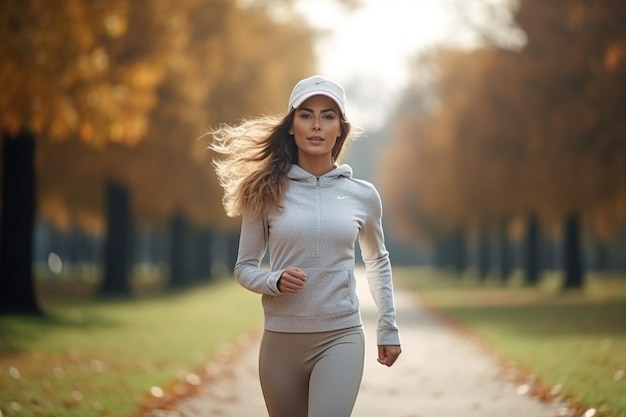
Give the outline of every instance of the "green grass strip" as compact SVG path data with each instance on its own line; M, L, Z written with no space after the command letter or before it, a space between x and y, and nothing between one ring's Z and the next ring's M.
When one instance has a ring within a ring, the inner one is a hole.
M550 389L560 392L577 403L595 409L602 414L626 417L626 296L626 276L611 280L590 276L585 290L577 292L554 292L552 283L533 288L489 282L479 283L474 279L447 274L431 269L394 269L394 276L399 285L411 288L435 307L478 334L500 355L528 369Z
M48 306L49 318L0 317L0 409L3 417L60 416L66 417L127 416L137 412L139 405L153 386L165 388L180 376L194 374L220 349L243 333L257 329L263 319L258 297L240 288L232 279L207 285L184 292L153 298L128 301L87 302Z

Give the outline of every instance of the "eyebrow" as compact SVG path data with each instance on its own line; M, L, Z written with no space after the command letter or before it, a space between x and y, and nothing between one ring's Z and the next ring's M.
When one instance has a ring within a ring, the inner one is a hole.
M300 107L300 108L296 110L301 111L305 111L313 113L315 111L312 109L304 107ZM337 112L336 110L332 108L327 108L329 109L324 109L320 112L322 113L329 112L333 112L337 114Z

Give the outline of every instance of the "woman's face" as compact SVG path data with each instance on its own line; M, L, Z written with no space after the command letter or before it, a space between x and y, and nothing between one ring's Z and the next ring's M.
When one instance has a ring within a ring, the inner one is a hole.
M317 95L309 98L299 107L295 110L294 121L289 133L293 135L300 155L309 157L314 156L324 157L328 156L329 160L332 160L332 150L338 138L341 134L340 119L340 112L338 106L331 98L321 95Z

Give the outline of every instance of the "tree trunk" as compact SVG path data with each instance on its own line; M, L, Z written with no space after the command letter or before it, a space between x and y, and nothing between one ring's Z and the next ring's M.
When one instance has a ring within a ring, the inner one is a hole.
M490 245L489 238L487 234L483 232L480 237L479 241L478 256L478 270L479 276L482 280L487 277L489 273L491 265L490 264Z
M511 251L512 253L511 245L509 241L507 230L508 223L506 219L503 219L501 222L499 232L499 242L500 250L499 254L500 262L500 275L503 281L506 281L512 270Z
M183 214L177 213L172 218L170 228L170 287L175 288L181 288L186 286L192 281L191 268L190 233L188 223Z
M34 153L35 142L31 133L20 132L15 138L2 134L3 147L2 162L3 169L2 176L2 208L0 224L0 238L2 242L0 256L0 314L10 314L43 315L36 296L32 264L34 222L35 220L35 188Z
M606 272L609 268L609 252L607 247L607 243L600 241L595 241L593 247L593 270L600 272Z
M227 265L228 271L232 273L234 271L234 267L236 263L238 255L239 241L240 236L239 231L231 231L227 238Z
M533 215L531 215L528 220L525 247L525 260L524 264L526 275L526 284L532 286L538 284L539 274L538 248L539 244L539 226L537 218Z
M442 234L436 238L435 245L434 262L437 267L446 269L450 268L454 268L455 270L464 269L465 258L463 252L464 240L462 236L462 232Z
M572 215L567 218L565 223L564 244L564 271L565 275L564 284L564 289L581 289L583 286L583 269L581 256L579 219L576 215Z
M198 279L205 281L211 280L212 276L213 260L212 256L213 234L212 230L208 227L197 232L195 239L196 244L195 251L195 274Z
M452 247L453 255L453 264L455 269L457 273L462 274L466 268L466 244L465 235L462 228L459 227L453 236Z
M444 268L449 266L448 261L448 252L447 241L444 237L436 236L434 244L434 257L433 261L436 267L440 268Z
M130 297L132 293L129 280L129 275L132 257L132 225L129 192L122 186L115 183L108 183L107 188L107 233L104 251L104 278L100 291L100 296L107 297Z

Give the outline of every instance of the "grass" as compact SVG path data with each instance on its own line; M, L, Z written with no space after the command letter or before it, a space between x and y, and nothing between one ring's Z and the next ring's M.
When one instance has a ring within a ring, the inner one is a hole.
M188 381L187 386L192 388L202 376L203 365L226 345L242 334L257 328L261 322L261 310L256 296L243 290L230 279L171 295L145 298L133 301L75 302L47 305L48 318L0 317L0 416L30 417L35 416L56 417L125 416L136 415L151 391L158 397L166 397L178 379Z
M431 305L440 310L449 318L476 333L499 355L515 363L517 369L523 369L526 380L537 378L545 392L562 395L582 407L595 409L598 415L626 416L626 277L613 278L589 276L584 290L576 292L557 292L559 276L547 275L538 288L523 287L515 278L506 283L497 283L492 279L479 284L472 275L462 277L427 269L394 269L394 276L400 285L414 289Z

